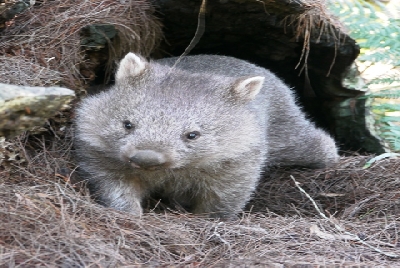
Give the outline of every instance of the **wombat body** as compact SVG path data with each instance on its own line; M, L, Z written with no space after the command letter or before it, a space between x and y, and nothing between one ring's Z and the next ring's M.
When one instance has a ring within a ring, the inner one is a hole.
M171 69L177 58L149 62L130 52L121 62L116 75L116 85L109 90L85 99L77 110L76 127L76 154L80 167L80 177L88 181L91 191L100 203L138 215L142 213L141 203L148 197L157 195L179 203L193 213L202 213L215 217L229 217L240 211L249 199L257 184L263 170L270 165L297 165L315 167L322 167L335 163L339 157L333 139L306 119L304 114L296 104L289 88L268 70L235 58L209 55L187 56Z

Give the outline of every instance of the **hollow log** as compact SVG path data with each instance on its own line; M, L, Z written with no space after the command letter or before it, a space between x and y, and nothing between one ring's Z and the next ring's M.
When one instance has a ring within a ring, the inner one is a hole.
M385 150L382 141L374 135L366 122L364 102L356 99L364 92L342 86L343 79L359 53L359 46L342 28L339 21L331 15L321 1L289 0L274 1L270 0L222 0L218 1L208 1L206 7L204 32L199 41L190 52L190 54L216 54L232 56L252 62L269 69L297 91L300 103L317 124L333 134L343 150L361 150L378 153ZM162 56L170 55L179 56L185 51L193 37L197 27L201 0L153 0L158 7L164 27L165 39L160 49L163 53L155 55ZM355 102L355 106L347 105Z

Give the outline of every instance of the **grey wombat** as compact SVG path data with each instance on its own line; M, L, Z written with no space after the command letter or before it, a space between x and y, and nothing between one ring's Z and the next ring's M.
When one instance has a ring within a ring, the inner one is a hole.
M221 56L204 55L184 57L176 67L171 68L177 58L149 62L130 52L121 62L116 75L116 84L109 90L85 99L77 109L76 128L76 154L80 167L80 176L87 180L91 191L101 204L138 215L142 213L141 202L147 197L157 194L180 203L194 213L203 213L215 217L230 217L242 209L251 196L264 168L273 165L298 165L314 167L322 167L336 163L338 156L334 141L323 131L314 126L297 106L290 90L285 84L268 70L238 59Z

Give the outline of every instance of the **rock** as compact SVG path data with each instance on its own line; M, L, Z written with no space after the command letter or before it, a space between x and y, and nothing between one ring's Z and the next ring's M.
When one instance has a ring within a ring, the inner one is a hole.
M69 102L75 97L74 91L65 88L57 87L35 87L19 86L0 83L0 135L9 138L17 135L36 126L42 126L46 120L60 110L68 107Z

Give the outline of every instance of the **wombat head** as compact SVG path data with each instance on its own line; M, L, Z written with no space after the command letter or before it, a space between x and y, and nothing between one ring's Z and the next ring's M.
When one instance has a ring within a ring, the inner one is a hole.
M149 62L130 52L120 63L116 76L116 85L109 90L85 99L77 110L76 129L76 137L81 157L105 159L104 164L118 168L124 167L135 170L150 170L168 168L201 167L212 165L216 167L234 159L241 159L241 155L258 147L262 135L253 114L246 108L247 103L255 98L263 84L264 78L259 76L235 78L218 76L206 73L195 74L153 62Z

